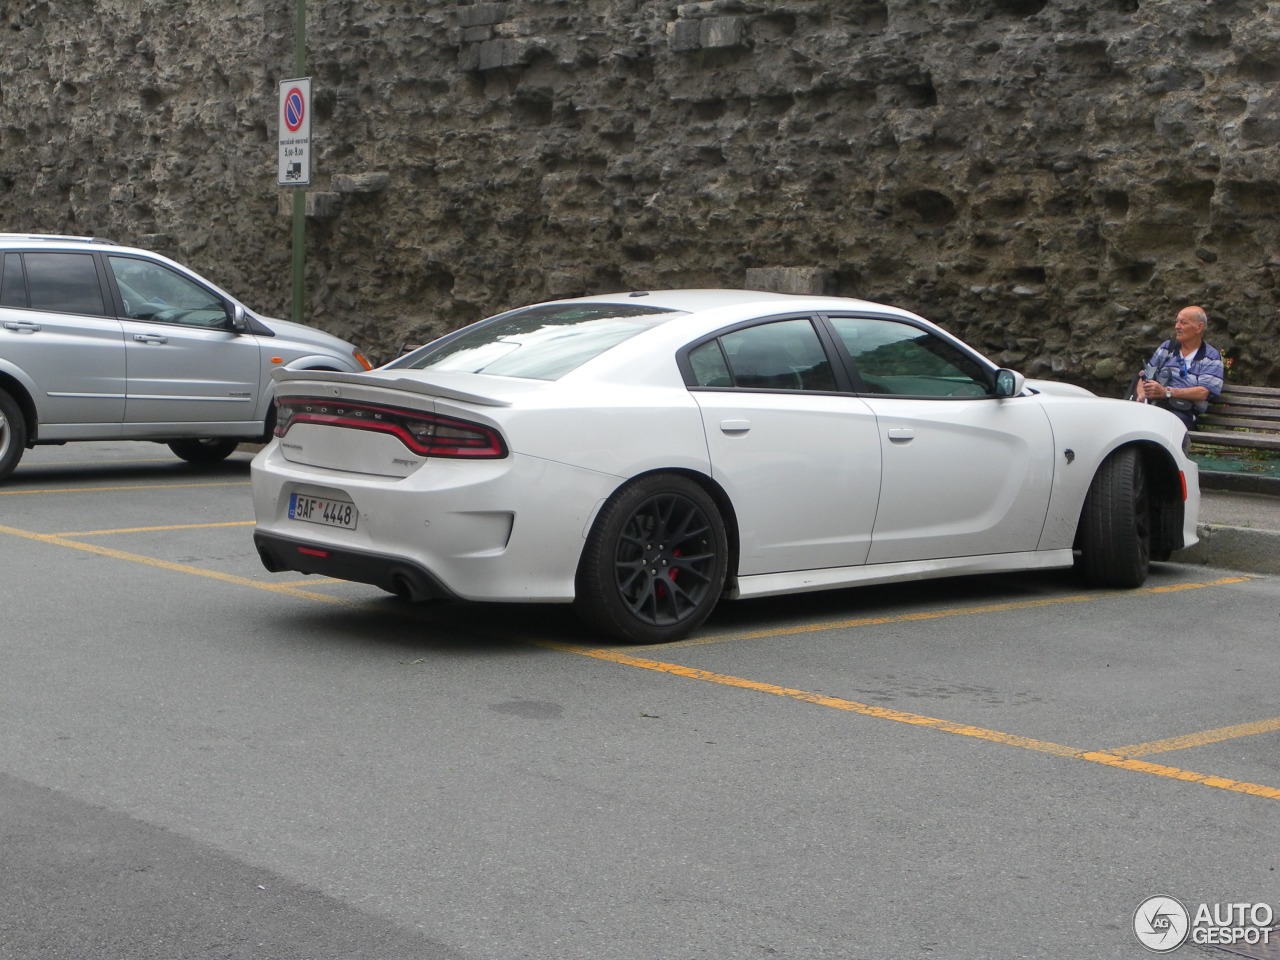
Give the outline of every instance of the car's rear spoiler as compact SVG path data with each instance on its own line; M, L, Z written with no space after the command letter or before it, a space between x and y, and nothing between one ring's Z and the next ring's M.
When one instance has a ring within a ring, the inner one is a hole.
M357 373L311 370L290 370L276 367L271 373L273 379L280 383L295 381L307 381L375 387L390 387L426 397L437 397L487 406L498 407L510 407L512 401L463 390L418 378L375 376Z

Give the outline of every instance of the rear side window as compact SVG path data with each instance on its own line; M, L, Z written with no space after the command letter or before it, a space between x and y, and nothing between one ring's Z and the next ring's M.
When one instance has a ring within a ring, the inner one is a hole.
M0 268L3 272L0 276L0 306L19 307L24 307L28 305L21 253L6 253Z
M29 252L23 255L26 270L31 308L51 312L107 316L102 290L93 256L85 253Z
M468 372L522 378L556 380L595 357L638 334L681 315L681 311L627 304L592 303L542 304L520 309L468 328L393 365L398 368Z
M806 317L765 323L727 333L694 349L689 355L689 366L693 376L692 386L713 387L732 387L749 390L784 390L826 392L836 389L830 362L810 321Z

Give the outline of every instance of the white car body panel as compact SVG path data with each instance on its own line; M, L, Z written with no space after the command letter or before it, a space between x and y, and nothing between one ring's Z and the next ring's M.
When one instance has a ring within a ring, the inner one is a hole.
M1186 431L1181 421L1168 411L1142 404L1086 395L1044 395L1043 405L1053 427L1058 463L1039 549L1048 550L1070 547L1074 539L1081 509L1093 478L1102 462L1115 450L1128 444L1148 442L1157 444L1168 451L1185 479L1186 493L1183 533L1184 546L1190 547L1199 541L1196 529L1200 498L1197 464L1182 452L1181 445ZM1110 432L1104 434L1098 430L1099 404L1105 405ZM1073 458L1068 463L1067 450Z
M725 490L734 506L741 535L739 575L862 564L866 561L880 496L880 459L876 416L863 399L850 396L697 392L712 465L710 474ZM780 504L793 505L795 509L779 509Z
M934 400L868 396L867 403L877 416L884 461L881 500L868 561L874 564L1034 550L1039 542L1054 471L1053 435L1045 412L1036 398Z
M869 564L862 566L779 573L740 577L732 598L741 599L862 586L905 582L951 576L1065 568L1073 565L1073 552L1069 549L1053 551L1037 551L890 563Z
M254 508L258 530L307 539L308 543L399 556L434 572L451 593L466 600L551 602L570 600L583 537L597 506L617 487L620 478L520 454L498 461L468 462L437 458L405 479L394 480L293 464L277 439L257 454L251 464ZM288 510L292 492L353 501L359 514L355 531L289 519ZM548 491L554 491L556 510L548 509ZM477 508L478 497L487 507Z

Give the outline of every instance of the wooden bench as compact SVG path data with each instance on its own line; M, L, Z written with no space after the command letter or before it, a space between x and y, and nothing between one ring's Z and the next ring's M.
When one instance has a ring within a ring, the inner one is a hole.
M1197 429L1190 434L1191 443L1196 444L1280 451L1280 388L1237 386L1233 384L1225 386L1222 393L1198 419Z

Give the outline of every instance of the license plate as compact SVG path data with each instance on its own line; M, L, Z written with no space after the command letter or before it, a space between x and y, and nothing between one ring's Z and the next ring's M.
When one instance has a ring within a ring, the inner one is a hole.
M357 515L353 503L344 500L292 494L290 499L288 515L291 519L350 529L356 529Z

